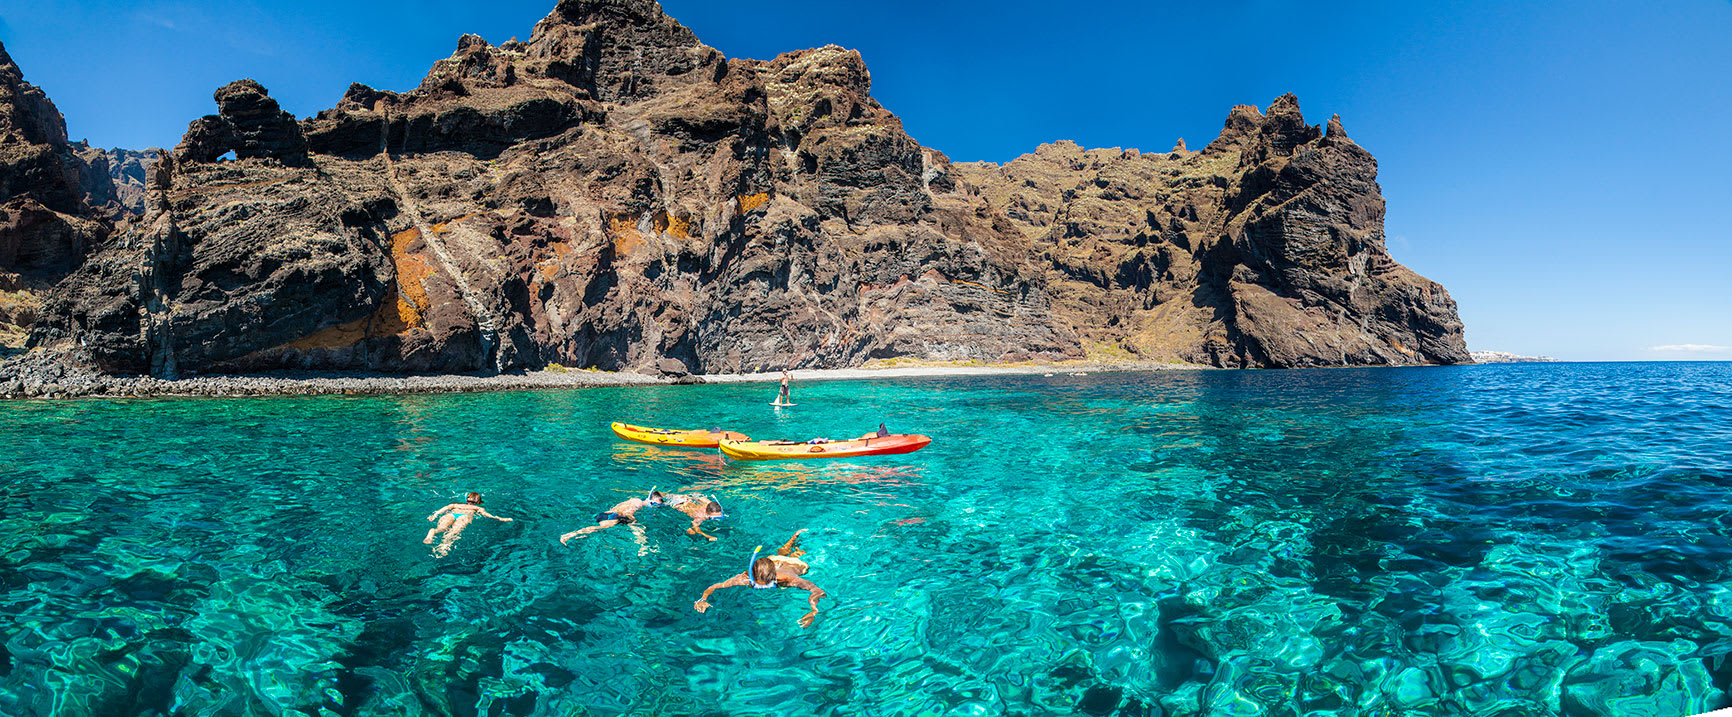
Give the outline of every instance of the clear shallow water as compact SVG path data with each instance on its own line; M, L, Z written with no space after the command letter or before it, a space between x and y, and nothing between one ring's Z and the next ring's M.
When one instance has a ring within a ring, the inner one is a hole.
M1692 714L1732 704L1732 363L1516 365L1427 369L1168 373L796 384L794 410L772 410L773 384L434 396L0 403L0 614L0 714L848 714ZM661 449L613 440L609 420L673 426L725 425L762 438L853 437L878 425L935 436L922 453L851 461L737 464L712 453ZM742 569L754 544L777 544L803 526L813 580L831 593L813 629L799 629L803 592L722 590L705 616L690 609L703 587ZM714 543L686 537L676 514L646 513L639 529L616 528L562 548L555 537L649 485L718 494L733 514ZM429 513L473 488L513 524L477 521L444 560L420 543Z

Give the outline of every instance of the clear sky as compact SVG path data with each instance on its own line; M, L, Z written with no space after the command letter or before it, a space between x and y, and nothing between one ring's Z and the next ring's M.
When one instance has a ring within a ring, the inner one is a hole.
M1214 137L1233 103L1262 105L1292 91L1314 125L1339 112L1349 135L1380 158L1390 249L1398 261L1446 286L1459 303L1470 348L1546 354L1572 360L1732 359L1732 22L1732 0L1586 2L1293 2L1209 0L1178 4L1131 2L856 2L666 0L664 8L727 56L767 59L781 52L831 43L861 50L873 74L874 94L920 142L960 160L1006 161L1048 140L1165 151L1180 136L1196 149ZM27 0L0 4L0 37L29 80L45 89L67 117L70 134L101 146L173 146L190 120L214 110L213 89L242 76L257 79L289 110L304 117L335 104L350 82L406 91L468 31L498 42L527 35L555 0L373 0L329 2Z

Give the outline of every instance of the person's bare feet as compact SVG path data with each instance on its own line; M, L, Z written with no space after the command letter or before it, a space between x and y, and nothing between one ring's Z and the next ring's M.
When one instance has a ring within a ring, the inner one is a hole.
M796 545L800 535L807 531L808 529L803 528L795 532L786 543L778 550L778 554L790 557L798 558L804 554L804 550Z

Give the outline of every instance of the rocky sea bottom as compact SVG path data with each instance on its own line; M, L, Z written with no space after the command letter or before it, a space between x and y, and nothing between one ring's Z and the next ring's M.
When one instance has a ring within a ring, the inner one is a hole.
M1732 363L1503 365L1435 369L1176 372L808 383L794 386L795 409L772 409L773 385L666 386L466 395L0 402L0 613L0 712L9 715L180 714L502 714L1684 715L1732 705ZM621 443L607 429L611 420L684 427L726 426L762 438L854 437L878 426L934 436L919 454L827 462L732 464L717 454ZM799 628L804 592L722 589L705 615L691 609L704 587L743 569L755 544L777 545L801 527L813 581L830 592L813 628ZM729 509L713 543L685 535L679 515L647 511L640 522L561 546L556 537L649 486L716 495ZM484 491L488 509L515 522L477 521L442 559L421 543L430 513L469 490Z

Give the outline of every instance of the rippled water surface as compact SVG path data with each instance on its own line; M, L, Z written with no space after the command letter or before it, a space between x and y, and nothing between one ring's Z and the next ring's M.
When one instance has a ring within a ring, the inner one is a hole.
M1459 714L1684 715L1732 705L1732 363L1520 365L1398 370L1230 371L797 383L794 409L772 410L773 384L429 396L0 403L0 613L0 714L885 714ZM935 437L919 454L826 462L732 464L713 452L667 450L614 440L609 421L688 427L721 425L762 438L854 437L878 426ZM799 628L804 592L721 590L707 615L690 607L704 587L742 569L755 544L778 544L799 527L825 601L812 629ZM555 538L650 485L717 495L731 511L714 543L686 536L679 516L660 512L563 547ZM477 521L443 560L421 543L427 515L469 489L485 492L489 509L516 522Z

